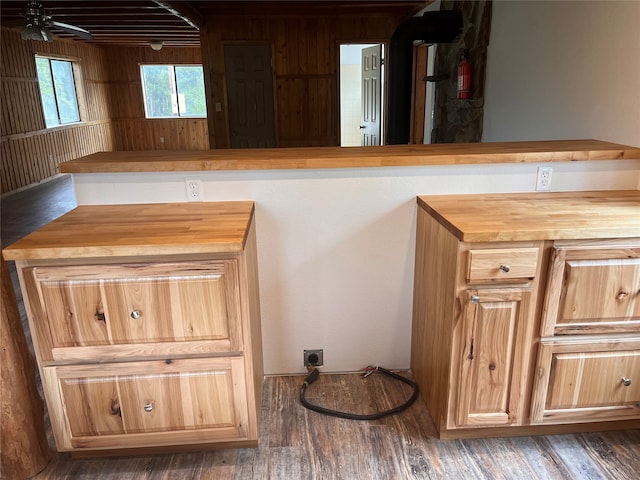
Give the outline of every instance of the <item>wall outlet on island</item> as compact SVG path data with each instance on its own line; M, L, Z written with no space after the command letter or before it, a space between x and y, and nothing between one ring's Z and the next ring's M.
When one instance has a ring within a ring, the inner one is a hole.
M185 184L187 200L189 202L198 201L202 201L202 194L203 196L202 188L202 184L200 178L190 178L185 180Z
M547 191L551 190L551 183L553 168L549 166L540 166L537 171L536 186L536 191Z

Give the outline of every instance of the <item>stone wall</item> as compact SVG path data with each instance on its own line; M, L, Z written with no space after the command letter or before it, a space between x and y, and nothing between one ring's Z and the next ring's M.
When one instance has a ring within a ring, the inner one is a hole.
M435 58L434 77L447 77L436 83L434 106L434 125L431 138L431 143L450 143L477 142L481 141L484 109L485 72L491 27L492 1L462 1L442 0L440 10L461 10L463 14L463 32L456 43L438 45ZM458 65L466 48L470 50L469 59L473 67L473 87L471 100L457 100L457 73Z

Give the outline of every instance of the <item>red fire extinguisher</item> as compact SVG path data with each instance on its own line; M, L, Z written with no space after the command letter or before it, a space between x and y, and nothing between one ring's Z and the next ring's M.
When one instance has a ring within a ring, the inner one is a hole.
M472 99L472 80L473 68L468 59L469 55L469 49L465 49L461 60L458 66L458 99Z

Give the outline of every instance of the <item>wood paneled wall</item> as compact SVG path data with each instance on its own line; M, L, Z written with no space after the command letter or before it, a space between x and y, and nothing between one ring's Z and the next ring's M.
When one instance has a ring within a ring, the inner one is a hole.
M161 119L146 119L145 115L140 70L140 64L202 64L200 48L196 47L171 48L166 46L159 51L155 51L148 47L113 47L104 48L109 69L109 78L108 83L110 94L115 146L115 150L188 150L209 149L207 118Z
M339 44L344 43L386 43L404 17L384 15L373 16L337 15L324 17L291 15L260 15L235 16L209 15L201 32L201 42L209 111L209 131L211 148L229 148L224 61L224 44L263 43L272 45L272 60L274 72L274 96L276 112L276 140L279 147L327 146L339 145ZM215 112L212 106L218 101L223 107L221 112Z
M19 31L1 28L1 55L0 73L1 95L0 150L1 160L1 192L6 193L43 180L58 173L60 163L99 151L113 149L112 129L105 82L107 68L102 49L79 42L71 41L41 42L21 40ZM38 53L75 59L80 79L78 93L82 123L70 126L46 129L38 85L34 56Z
M48 42L23 41L18 30L2 28L0 77L1 81L1 194L42 181L58 172L60 163L99 151L126 150L165 150L229 148L224 61L224 44L263 43L272 45L276 118L276 140L279 147L320 146L339 145L339 44L344 43L385 43L405 17L398 15L358 16L354 15L310 16L309 15L213 15L206 18L206 26L201 30L202 48L165 48L156 52L147 47L93 46L79 41L63 40ZM145 119L139 68L140 63L200 63L204 64L208 114L208 119ZM52 129L45 128L34 58L35 53L58 55L76 60L80 76L81 123ZM218 101L222 106L220 113L214 108Z
M58 173L60 163L100 151L127 150L184 150L209 148L207 119L145 119L139 64L144 63L201 63L200 48L165 48L156 52L147 47L92 46L79 41L59 40L52 42L23 41L18 30L2 28L0 78L1 88L0 149L1 161L1 193L7 193L42 181ZM68 58L76 61L78 78L78 94L82 122L78 124L46 129L40 97L34 57L36 53Z

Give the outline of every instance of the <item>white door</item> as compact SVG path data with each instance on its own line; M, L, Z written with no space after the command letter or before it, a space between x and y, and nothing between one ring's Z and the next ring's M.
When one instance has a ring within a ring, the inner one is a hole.
M381 144L381 87L382 77L381 44L362 49L362 108L361 123L360 127L361 131L361 146L376 146Z

